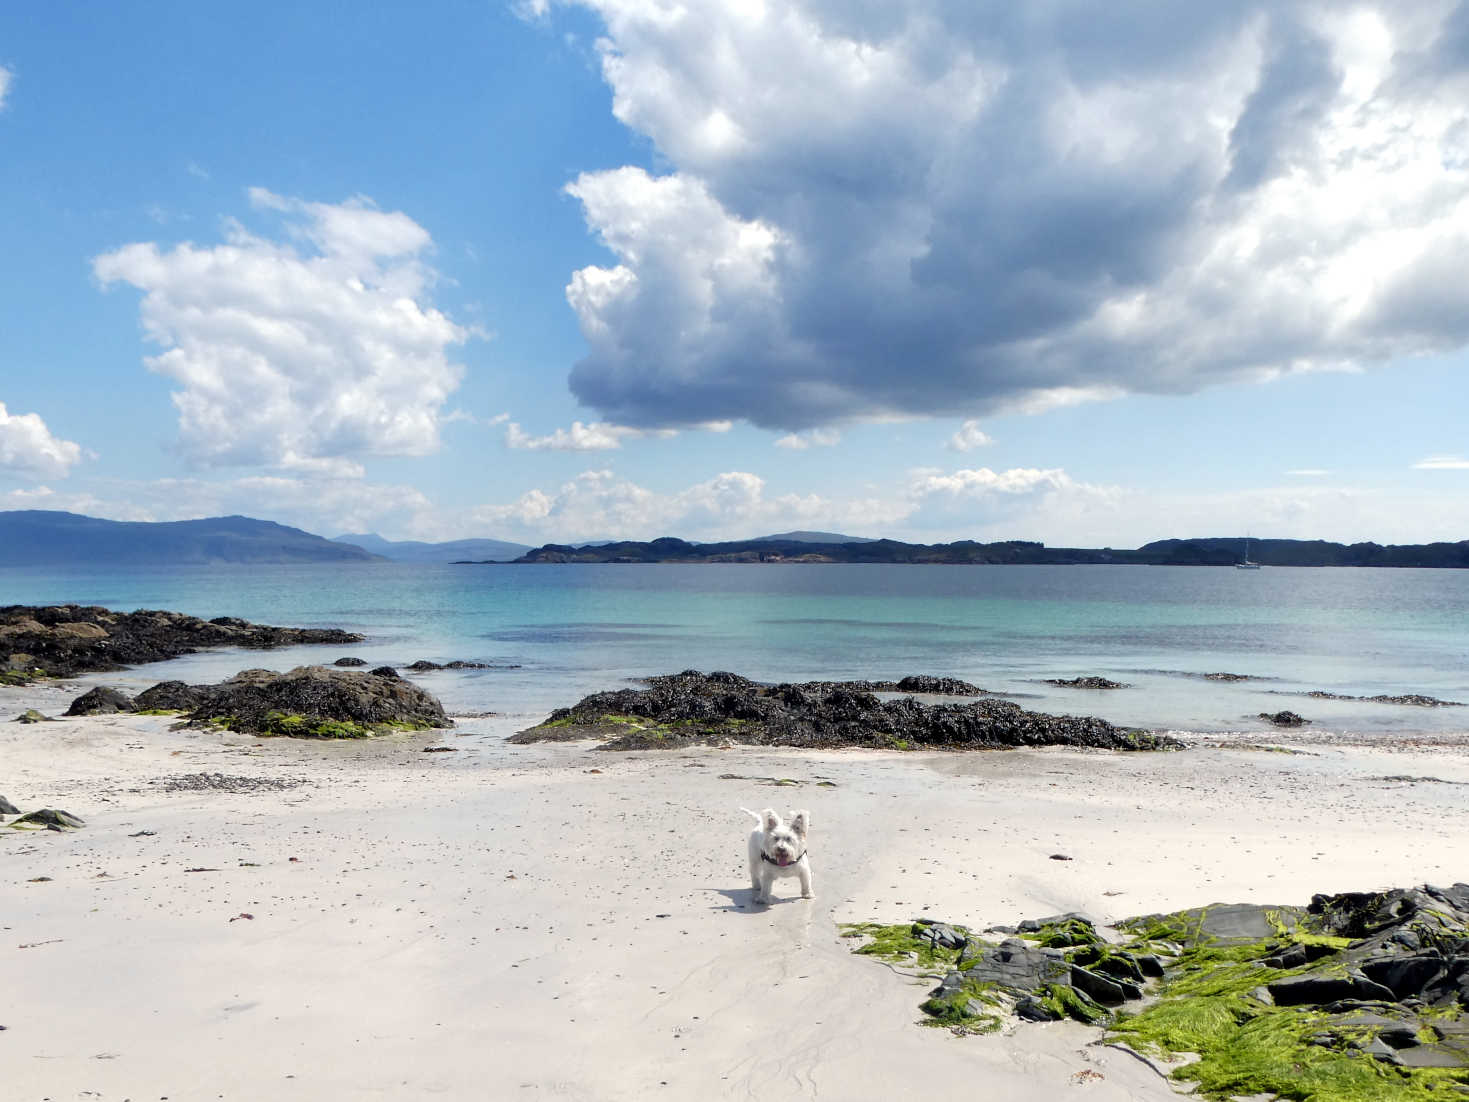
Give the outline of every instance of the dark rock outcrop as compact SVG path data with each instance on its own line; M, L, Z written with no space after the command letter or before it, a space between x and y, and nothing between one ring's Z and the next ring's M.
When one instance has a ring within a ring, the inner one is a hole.
M555 710L543 724L512 737L512 743L571 737L602 737L606 749L668 748L706 742L733 742L818 748L836 747L984 749L1049 745L1131 750L1179 748L1177 740L1145 731L1123 729L1097 718L1050 715L1028 711L1011 702L987 698L966 703L927 704L911 699L881 701L872 692L839 683L761 685L735 674L689 672L647 679L647 690L628 689L592 694L572 707Z
M354 657L343 657L338 659L332 664L338 667L363 667L369 665L366 661L360 658Z
M66 716L84 716L133 711L134 699L114 688L99 686L75 698L65 713Z
M987 695L987 691L970 683L957 678L928 675L910 675L902 678L892 685L895 691L938 695L973 696Z
M260 669L245 670L219 685L199 686L201 699L187 718L192 722L224 722L230 729L260 734L297 735L303 737L359 737L382 728L418 729L452 727L438 699L400 677L306 665L284 673Z
M0 815L17 815L20 813L18 808L2 795L0 795Z
M1427 695L1414 693L1394 694L1379 694L1368 696L1360 696L1336 693L1322 690L1313 690L1297 694L1316 699L1356 702L1366 702L1421 707L1450 707L1463 706L1463 702L1438 699Z
M1045 679L1046 683L1062 687L1101 690L1115 690L1129 687L1128 685L1098 676L1080 676L1072 679Z
M302 629L253 624L230 616L207 621L175 612L152 610L119 613L97 606L64 605L39 607L14 605L0 608L0 662L10 663L17 655L26 659L26 668L38 668L51 676L69 677L86 672L108 670L172 658L204 648L232 646L263 649L302 644L330 643L338 645L362 641L363 636L335 629Z
M1259 713L1257 717L1279 727L1299 727L1311 722L1295 712L1283 710L1276 713Z
M203 700L207 686L192 685L176 680L154 684L134 698L134 711L190 711L198 707Z

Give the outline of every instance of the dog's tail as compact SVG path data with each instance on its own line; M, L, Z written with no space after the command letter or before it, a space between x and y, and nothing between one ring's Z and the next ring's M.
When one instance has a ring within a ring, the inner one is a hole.
M739 809L749 814L759 823L763 823L763 818L760 813L758 813L747 808L742 807Z

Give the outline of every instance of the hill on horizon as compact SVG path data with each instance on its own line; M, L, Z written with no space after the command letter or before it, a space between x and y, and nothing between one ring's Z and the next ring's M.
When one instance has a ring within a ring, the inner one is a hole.
M332 542L355 546L394 561L414 563L452 562L470 560L512 560L531 550L531 546L507 541L483 538L438 542L388 540L374 533L340 535L333 538Z
M797 530L789 532L757 537L745 542L791 542L825 544L867 543L877 542L877 539L820 531Z
M121 522L60 511L21 510L0 512L0 566L109 565L203 565L227 563L381 562L380 557L361 548L337 543L304 531L272 522L237 515L172 522Z

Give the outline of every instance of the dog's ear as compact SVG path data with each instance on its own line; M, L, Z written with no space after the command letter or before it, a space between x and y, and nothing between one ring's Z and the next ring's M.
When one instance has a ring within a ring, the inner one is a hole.
M808 810L803 809L794 812L791 822L791 827L794 832L805 838L809 830L810 820L810 814Z
M781 820L778 814L772 809L768 808L763 810L760 814L761 821L764 829L767 833L772 833L779 829L781 824Z

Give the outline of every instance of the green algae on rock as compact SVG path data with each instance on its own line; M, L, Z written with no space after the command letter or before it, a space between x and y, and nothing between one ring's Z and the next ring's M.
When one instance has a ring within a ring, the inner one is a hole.
M1119 922L1117 942L1103 936L1084 917L1072 914L985 932L1014 935L994 945L964 931L964 945L940 953L927 944L926 928L963 929L929 921L911 926L851 925L844 933L867 940L857 951L930 976L952 964L921 1007L929 1024L952 1026L959 1032L980 1032L993 1014L1041 1021L1067 1017L1104 1027L1110 1040L1152 1055L1197 1057L1170 1074L1212 1100L1262 1094L1305 1102L1429 1102L1466 1097L1469 1085L1469 884L1314 897L1307 908L1223 904Z
M452 726L438 699L395 674L367 673L309 665L283 673L267 670L246 670L215 686L192 686L198 702L186 719L191 724L219 727L258 735L324 739L356 739L396 731L444 728Z

